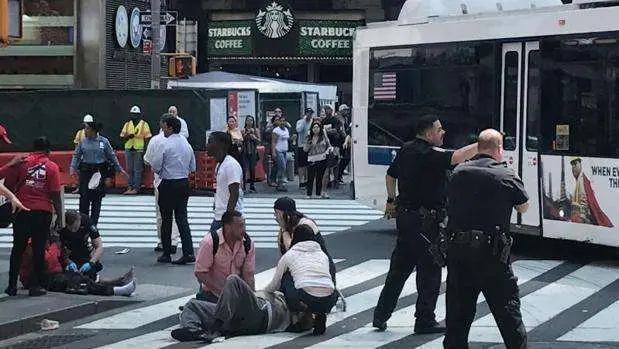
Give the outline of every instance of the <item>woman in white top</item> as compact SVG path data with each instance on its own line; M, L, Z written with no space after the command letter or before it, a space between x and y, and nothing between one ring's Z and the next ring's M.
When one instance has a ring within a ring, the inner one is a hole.
M338 297L330 272L329 257L323 252L320 244L316 241L314 231L306 227L306 229L296 229L292 240L291 247L280 259L273 279L265 289L269 292L282 291L286 299L290 311L310 311L314 313L314 335L321 335L326 331L326 315L336 303Z

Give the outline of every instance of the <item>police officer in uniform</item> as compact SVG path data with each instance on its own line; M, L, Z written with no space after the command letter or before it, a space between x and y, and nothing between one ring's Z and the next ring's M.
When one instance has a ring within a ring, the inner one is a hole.
M398 239L391 258L389 271L374 314L373 326L382 331L386 329L388 320L396 306L400 294L406 281L415 268L418 294L415 314L416 320L414 329L416 333L442 333L445 329L436 322L434 313L441 283L441 267L435 263L429 251L430 242L436 239L438 232L439 217L429 212L439 213L444 207L444 194L447 172L452 166L473 157L477 152L477 145L473 144L454 151L450 151L439 148L443 143L445 132L437 115L425 115L420 118L417 125L417 132L414 140L403 145L387 172L386 181L388 197L385 213L388 217L397 212L396 220ZM397 183L399 195L395 205L396 185Z
M482 292L497 323L507 349L527 347L526 330L521 317L518 285L509 261L509 251L512 240L509 234L510 220L513 209L523 214L528 208L528 197L521 180L505 163L501 163L503 152L502 143L503 137L498 131L490 129L482 132L478 138L479 155L455 168L447 188L449 222L448 227L449 234L447 290L446 297L446 321L447 329L444 341L444 348L468 349L468 334L475 315L478 296Z

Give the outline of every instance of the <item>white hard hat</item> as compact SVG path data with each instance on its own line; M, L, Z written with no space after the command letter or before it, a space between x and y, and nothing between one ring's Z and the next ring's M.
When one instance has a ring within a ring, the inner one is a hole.
M349 107L345 104L341 104L339 107L338 111L341 111L349 109Z
M141 112L140 108L137 106L133 106L130 111L130 113L135 114L140 114Z
M94 119L92 115L88 114L86 114L83 119L83 123L90 123L94 122Z

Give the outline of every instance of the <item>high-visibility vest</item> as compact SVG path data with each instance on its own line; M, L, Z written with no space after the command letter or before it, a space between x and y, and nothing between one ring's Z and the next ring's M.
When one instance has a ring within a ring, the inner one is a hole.
M125 142L125 149L127 150L131 149L140 150L144 150L144 140L152 137L152 135L148 123L141 119L138 124L134 128L133 122L129 121L125 123L120 136L125 137L131 134L135 134L133 138L129 139Z

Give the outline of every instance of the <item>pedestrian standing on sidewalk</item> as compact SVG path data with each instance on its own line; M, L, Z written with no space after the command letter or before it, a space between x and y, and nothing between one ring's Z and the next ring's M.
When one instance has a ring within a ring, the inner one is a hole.
M243 135L244 139L243 144L243 151L244 161L242 162L245 167L243 169L243 173L249 172L249 180L245 180L243 183L243 191L245 191L246 182L249 182L250 186L250 192L256 192L255 183L257 181L256 176L256 167L259 157L257 148L260 143L260 132L258 127L255 123L255 120L252 116L248 115L245 120L245 125L243 131Z
M322 181L327 165L327 155L331 153L333 148L332 148L329 140L320 122L316 121L312 122L310 134L307 139L307 144L306 148L308 149L307 155L308 165L308 178L306 190L308 200L312 198L312 193L315 182L316 191L315 189L316 198L317 197L327 198L326 188L323 188L323 181Z
M159 195L159 190L158 188L161 182L161 177L153 171L153 184L156 208L156 221L157 227L158 243L154 250L157 252L163 252L161 234L162 218L158 201ZM151 138L147 146L144 156L144 161L150 165L154 156L163 150L163 145L167 139L162 131L152 138ZM172 223L171 245L171 254L176 254L180 236L177 223L174 219ZM159 123L160 128L164 127L163 120L169 114L163 114Z
M106 192L105 179L111 171L110 163L127 178L130 177L121 166L108 139L100 135L99 132L102 128L101 124L93 122L91 123L85 123L85 131L86 137L78 143L73 154L70 167L70 174L75 177L79 175L79 186L80 192L79 211L89 216L96 226L99 219L102 200Z
M288 129L286 126L286 121L281 117L275 118L275 127L272 132L272 143L271 147L272 151L272 156L275 161L275 166L277 173L277 186L276 190L280 192L287 192L287 189L285 185L287 173L286 174L287 159L287 155L289 144L290 134Z
M231 136L232 146L230 155L234 157L241 166L241 168L244 168L244 164L243 143L244 139L243 132L238 126L238 123L236 118L230 115L227 120L227 125L224 131ZM244 173L243 174L243 187L245 186L245 182Z
M307 148L308 144L307 140L311 129L312 119L315 111L311 108L306 108L305 113L301 119L296 122L296 130L298 137L296 157L299 180L299 187L302 188L306 187L308 183L308 150Z
M44 137L38 137L34 142L34 152L28 156L18 165L2 168L7 171L0 174L0 178L5 178L6 185L14 190L16 196L29 210L19 211L15 217L13 225L13 245L10 258L9 285L4 292L10 296L15 296L17 292L17 282L22 258L29 239L32 239L32 250L33 260L31 278L28 286L29 290L29 296L39 296L47 294L41 286L42 273L44 269L44 251L54 214L56 212L55 229L60 229L62 220L58 215L62 213L59 172L58 165L49 159L51 145L48 139Z
M215 232L222 227L222 218L225 212L231 212L235 211L243 213L243 191L241 187L242 179L242 169L239 163L230 154L232 146L230 135L224 132L217 131L210 134L207 145L207 151L208 155L214 157L217 163L216 178L216 190L214 200L214 219L210 227L210 233Z
M181 129L181 122L175 116L169 115L164 118L162 127L166 140L163 144L162 150L156 153L150 163L155 173L159 175L162 180L158 187L159 193L158 203L162 217L162 241L163 253L157 261L161 263L185 264L195 262L195 258L191 233L187 215L187 207L190 191L188 175L196 170L195 154L187 139L179 134ZM172 249L171 245L172 223L174 218L178 226L182 242L183 256L172 263L171 256Z
M178 119L181 123L181 129L180 134L184 137L188 139L189 135L188 126L185 120L178 115L178 110L176 106L170 106L167 113L171 114Z
M150 139L152 136L148 123L142 119L141 109L137 106L133 106L130 111L130 120L125 123L120 134L121 139L125 142L124 146L126 166L129 174L128 187L123 195L137 195L141 187L143 167L143 157L146 140Z

